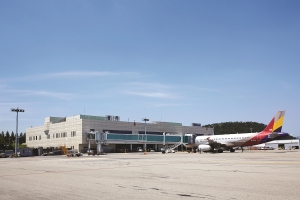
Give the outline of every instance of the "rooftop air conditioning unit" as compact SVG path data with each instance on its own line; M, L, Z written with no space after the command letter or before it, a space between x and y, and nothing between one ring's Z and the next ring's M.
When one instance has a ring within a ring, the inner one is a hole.
M106 120L111 121L113 120L113 116L111 115L106 115Z
M114 116L114 121L120 121L120 117L118 116Z
M201 123L192 123L192 126L201 126Z

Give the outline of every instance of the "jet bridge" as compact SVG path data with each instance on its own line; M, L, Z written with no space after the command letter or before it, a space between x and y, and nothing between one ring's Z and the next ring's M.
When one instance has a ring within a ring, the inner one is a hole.
M168 135L164 134L164 135L131 134L101 133L97 131L89 131L91 132L87 132L87 139L89 143L88 149L90 152L90 146L91 142L96 143L97 145L97 154L101 154L103 153L102 148L103 145L114 144L125 144L123 143L130 144L160 144L168 146L173 149L179 146L179 145L189 143L189 136L177 135Z

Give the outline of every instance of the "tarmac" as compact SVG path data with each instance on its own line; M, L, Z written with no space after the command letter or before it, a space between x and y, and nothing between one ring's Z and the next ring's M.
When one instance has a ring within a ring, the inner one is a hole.
M196 199L213 200L266 199L279 200L299 199L300 195L300 150L279 150L257 151L238 151L234 153L194 153L180 152L165 154L157 152L145 153L124 153L95 156L70 157L64 156L47 156L12 158L0 158L0 199L84 199L130 199L149 200L160 199L164 200L185 199L191 200Z

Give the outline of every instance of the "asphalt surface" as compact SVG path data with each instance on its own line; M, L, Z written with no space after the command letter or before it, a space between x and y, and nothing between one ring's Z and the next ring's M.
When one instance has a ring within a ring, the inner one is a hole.
M272 150L274 151L250 151L214 154L208 153L192 153L180 152L168 154L154 153L134 153L112 154L97 156L89 156L85 155L81 157L54 156L19 158L0 158L0 199L110 199L138 199L142 200L167 199L206 199L211 200L226 199L230 200L249 199L273 199L284 200L300 198L300 151Z

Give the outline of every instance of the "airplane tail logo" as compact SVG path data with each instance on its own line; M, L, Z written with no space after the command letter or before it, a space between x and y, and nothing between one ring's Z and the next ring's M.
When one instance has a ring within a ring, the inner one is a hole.
M267 126L263 131L264 132L277 132L277 133L281 132L284 119L285 111L278 111L277 113Z

